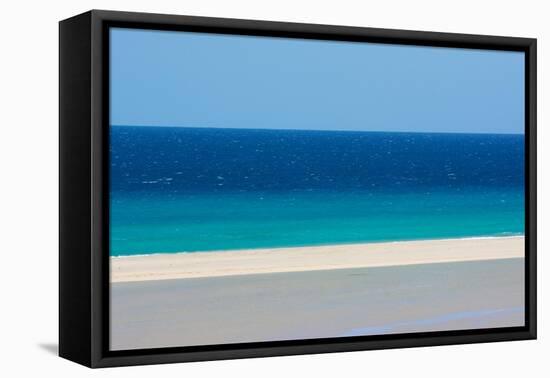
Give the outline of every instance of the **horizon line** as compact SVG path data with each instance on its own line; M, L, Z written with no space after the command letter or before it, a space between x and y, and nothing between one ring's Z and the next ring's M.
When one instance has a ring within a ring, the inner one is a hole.
M254 128L232 127L201 126L186 126L164 125L137 125L109 124L110 127L138 127L161 128L199 129L240 130L263 131L311 131L334 132L382 133L400 133L407 134L405 133L426 134L462 134L485 135L508 135L525 136L525 132L521 133L501 132L470 132L448 131L396 131L374 130L364 130L342 129L310 129L288 128Z

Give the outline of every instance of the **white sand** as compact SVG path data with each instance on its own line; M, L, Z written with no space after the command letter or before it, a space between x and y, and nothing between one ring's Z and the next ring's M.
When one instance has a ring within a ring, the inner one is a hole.
M160 254L111 258L111 282L123 282L242 275L265 273L310 271L407 265L465 261L475 261L524 257L524 237L500 237L496 238L484 238L429 240L400 242L339 245L308 247L263 249L169 254Z

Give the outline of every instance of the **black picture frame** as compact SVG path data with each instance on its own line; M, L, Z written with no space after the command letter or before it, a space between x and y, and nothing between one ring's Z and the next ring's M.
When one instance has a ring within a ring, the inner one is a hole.
M138 13L93 10L60 22L59 79L60 174L59 209L59 356L90 367L101 367L289 355L395 348L532 339L536 338L537 307L536 284L536 39L351 27ZM525 52L525 204L526 208L525 223L525 302L526 325L521 327L435 332L236 344L116 351L109 351L109 268L108 145L109 83L108 60L109 46L108 29L113 26L147 29L194 31L247 35L380 43L520 51Z

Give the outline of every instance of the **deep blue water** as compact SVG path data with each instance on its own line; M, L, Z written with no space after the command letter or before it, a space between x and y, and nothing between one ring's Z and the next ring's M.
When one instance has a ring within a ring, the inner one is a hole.
M455 237L514 235L524 232L524 137L519 135L355 132L341 131L263 130L112 126L111 133L111 255L237 249Z

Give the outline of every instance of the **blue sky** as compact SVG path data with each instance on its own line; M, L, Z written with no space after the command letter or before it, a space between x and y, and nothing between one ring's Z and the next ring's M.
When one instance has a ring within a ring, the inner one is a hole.
M513 52L291 39L113 28L111 32L111 125L118 125L339 130L438 132L524 133L524 55L520 52Z

